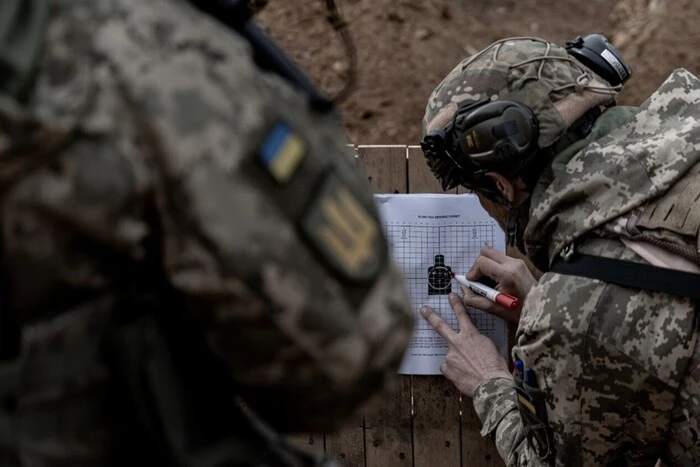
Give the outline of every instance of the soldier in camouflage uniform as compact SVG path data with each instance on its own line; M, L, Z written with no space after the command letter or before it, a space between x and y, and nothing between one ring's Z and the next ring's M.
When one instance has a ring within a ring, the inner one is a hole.
M275 434L280 431L333 430L353 417L394 377L414 326L401 276L391 261L367 181L357 170L338 121L312 109L303 93L280 77L255 67L248 43L221 23L182 0L3 0L0 4L0 181L1 191L0 464L17 466L192 465L316 465L314 457L296 451Z
M510 466L556 465L561 466L617 465L652 466L660 459L667 465L700 466L700 352L695 304L692 299L549 271L554 259L584 253L699 273L698 247L700 175L700 80L685 69L678 69L638 107L610 105L622 86L612 86L572 56L562 46L533 38L500 40L458 65L430 95L423 126L426 134L449 124L459 104L489 97L523 102L533 109L540 126L538 147L552 149L537 156L546 158L531 183L518 176L488 175L491 186L470 185L485 207L517 241L519 247L543 274L536 282L523 263L486 247L470 272L471 280L490 275L503 291L524 297L512 359L524 362L511 373L491 342L477 332L465 312L465 305L483 308L517 323L519 317L464 289L463 302L454 296L449 299L461 323L461 332L454 332L427 306L422 313L447 340L450 348L442 370L472 401L483 425L482 434L493 439L505 463ZM534 370L532 408L520 396L519 386L523 368ZM572 129L575 122L595 107L602 111L585 137Z

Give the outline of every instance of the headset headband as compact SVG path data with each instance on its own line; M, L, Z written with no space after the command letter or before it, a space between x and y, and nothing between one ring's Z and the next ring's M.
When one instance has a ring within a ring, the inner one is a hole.
M452 121L445 128L428 133L420 143L430 169L441 182L444 191L460 186L499 198L500 192L485 173L496 172L508 178L512 178L522 172L541 150L537 143L539 135L539 123L533 111L526 105L515 101L486 99L478 102L469 102L459 106ZM609 83L614 88L619 88L632 76L632 70L615 48L601 34L593 34L566 42L566 49L570 55ZM590 110L569 128L585 135L591 130L593 120L601 113L597 107Z

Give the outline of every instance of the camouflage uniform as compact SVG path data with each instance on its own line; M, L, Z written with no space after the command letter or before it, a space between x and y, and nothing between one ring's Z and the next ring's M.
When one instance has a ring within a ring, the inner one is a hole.
M483 383L474 394L474 406L483 424L482 435L492 437L506 465L653 465L660 459L670 465L700 465L700 379L700 349L696 346L697 332L695 304L689 299L617 286L597 280L545 272L524 303L512 356L534 370L546 409L546 417L528 418L519 408L513 379L499 378ZM697 189L700 154L700 80L684 69L677 70L639 107L612 107L603 113L585 139L570 138L565 132L568 122L554 111L557 102L584 89L570 89L558 95L551 90L575 81L583 66L563 60L535 60L523 66L508 69L511 64L544 54L542 43L526 41L505 43L497 61L491 53L483 54L465 67L461 65L433 92L426 113L426 125L448 102L474 100L492 95L524 101L533 106L544 126L540 142L555 142L557 154L532 193L527 225L523 233L526 253L538 268L546 272L555 256L575 251L606 257L645 261L620 240L638 235L645 229L634 227L634 211L645 208L682 183L694 183ZM686 237L658 228L652 235L672 235L679 251L684 247L697 265L697 222ZM544 421L551 431L550 458L545 461L546 450L538 451L526 435ZM553 45L548 55L565 55L564 49ZM523 82L523 75L535 80Z
M401 275L390 261L367 180L358 173L340 127L334 120L310 110L306 98L277 76L262 73L253 65L248 44L223 25L180 0L2 0L0 20L0 65L14 76L3 76L0 100L0 147L2 315L14 319L22 333L19 354L0 361L0 432L0 461L29 466L60 465L81 466L135 463L138 456L123 440L133 431L103 352L103 339L113 322L122 291L131 286L151 293L174 310L179 307L204 331L204 338L250 408L279 430L329 430L348 420L394 377L414 325ZM162 399L149 402L175 411L184 409ZM144 361L144 372L158 373Z

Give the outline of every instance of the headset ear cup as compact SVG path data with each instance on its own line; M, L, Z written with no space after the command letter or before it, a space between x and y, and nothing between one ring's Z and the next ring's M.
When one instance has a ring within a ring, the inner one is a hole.
M457 140L463 153L475 164L485 169L505 173L509 173L520 166L522 161L528 160L531 155L538 150L537 140L539 135L539 127L537 119L533 111L527 106L518 102L505 100L498 100L486 104L464 115L456 127L458 131Z
M507 166L503 168L506 169L514 164L518 162L519 152L515 146L511 142L502 140L497 142L494 148L494 163L505 166ZM504 170L505 173L508 170Z

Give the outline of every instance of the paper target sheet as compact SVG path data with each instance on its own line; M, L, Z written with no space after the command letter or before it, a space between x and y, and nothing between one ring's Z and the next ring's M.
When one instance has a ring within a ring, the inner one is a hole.
M505 252L505 236L503 231L481 206L476 195L470 194L376 194L375 198L390 246L392 256L402 270L415 313L415 326L413 336L399 371L403 374L427 375L440 374L439 366L444 360L448 345L444 340L418 312L423 304L431 306L456 332L459 328L454 314L446 296L451 292L461 293L457 282L452 280L451 274L466 274L478 256L482 246L487 245ZM507 326L504 320L470 307L469 314L478 329L493 340L503 356L507 358Z

